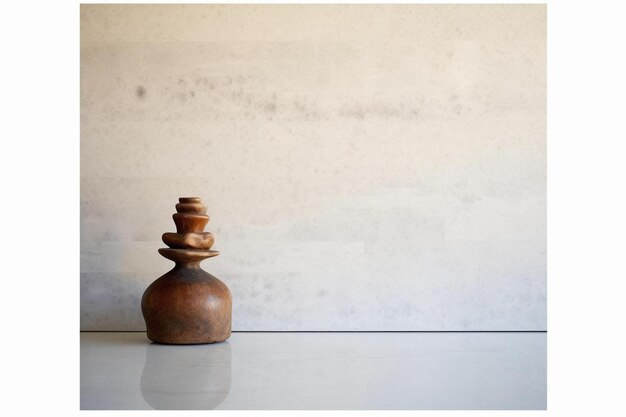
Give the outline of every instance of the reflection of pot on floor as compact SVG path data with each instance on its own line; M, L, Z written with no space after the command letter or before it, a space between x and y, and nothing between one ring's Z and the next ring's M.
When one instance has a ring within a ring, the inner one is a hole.
M176 346L152 344L147 347L147 356L141 379L141 391L146 402L156 409L213 409L223 402L230 392L231 376L231 351L228 342L206 345L180 345Z

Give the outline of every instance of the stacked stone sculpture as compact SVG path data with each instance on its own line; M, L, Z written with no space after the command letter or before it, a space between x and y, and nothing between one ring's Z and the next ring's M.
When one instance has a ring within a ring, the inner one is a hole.
M225 341L231 334L232 308L231 294L227 286L218 279L200 268L200 261L220 254L212 249L214 238L210 232L203 232L209 220L205 207L199 197L181 197L176 205L177 213L173 214L173 219L176 226L177 233L163 233L162 240L169 247L158 250L161 255L175 262L175 267L150 285L144 293L141 304L143 315L146 322L148 339L158 343L173 344L195 344Z

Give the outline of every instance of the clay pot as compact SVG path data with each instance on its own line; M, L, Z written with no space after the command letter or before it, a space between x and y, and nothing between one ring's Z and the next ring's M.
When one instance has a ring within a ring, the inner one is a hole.
M213 234L202 232L209 219L205 208L198 197L179 198L180 203L176 205L179 212L173 215L178 233L164 233L163 240L170 248L158 249L161 255L175 262L175 267L152 283L145 291L141 302L142 312L146 322L148 338L154 342L168 344L198 344L224 341L230 337L232 316L232 301L230 292L227 286L217 278L201 269L200 262L205 259L219 255L218 251L209 250L213 243Z

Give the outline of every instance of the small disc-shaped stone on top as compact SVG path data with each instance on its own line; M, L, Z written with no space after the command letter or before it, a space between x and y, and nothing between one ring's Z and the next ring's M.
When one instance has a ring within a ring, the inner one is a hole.
M178 213L206 214L207 208L201 203L200 198L196 197L181 197L178 204L176 204L176 209Z

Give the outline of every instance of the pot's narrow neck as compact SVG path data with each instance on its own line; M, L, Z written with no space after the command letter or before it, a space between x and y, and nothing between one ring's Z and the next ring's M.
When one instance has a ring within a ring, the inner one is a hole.
M193 261L191 262L176 262L175 265L174 269L176 270L181 269L200 269L200 262L202 261Z

